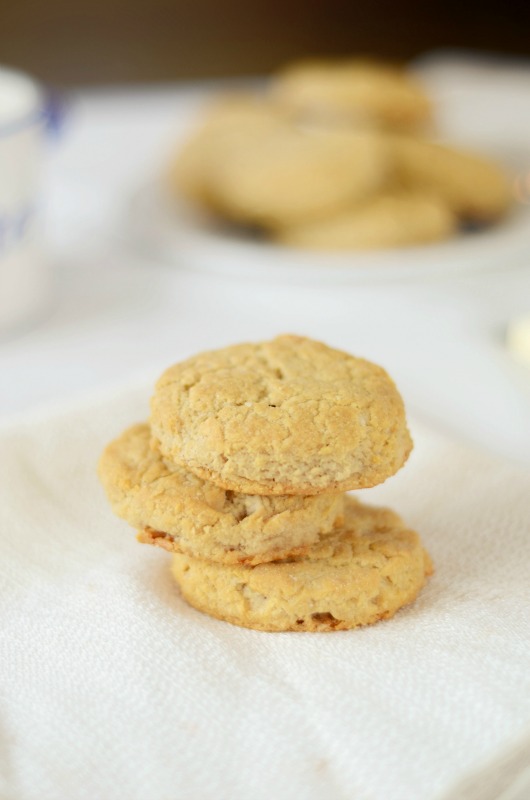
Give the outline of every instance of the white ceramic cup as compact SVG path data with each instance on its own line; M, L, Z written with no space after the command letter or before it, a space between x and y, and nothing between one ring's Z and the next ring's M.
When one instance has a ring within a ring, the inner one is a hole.
M46 131L46 104L44 94L36 82L18 71L0 67L0 332L9 328L35 313L46 297L47 274L40 222L39 197L40 176Z

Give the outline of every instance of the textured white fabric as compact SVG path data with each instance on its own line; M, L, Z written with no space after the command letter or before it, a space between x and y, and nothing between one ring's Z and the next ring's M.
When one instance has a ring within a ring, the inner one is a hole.
M1 687L0 796L3 800L308 800L428 800L465 795L453 788L465 782L467 797L488 800L487 786L480 795L472 794L473 776L517 743L530 728L529 614L530 490L529 477L512 466L452 443L418 425L413 426L416 448L407 467L385 485L362 493L365 500L389 503L421 532L437 570L416 604L389 621L359 631L324 634L270 634L243 630L209 618L185 605L170 577L167 553L136 543L132 530L112 516L95 476L95 463L104 443L129 423L146 417L148 387L49 417L22 422L0 434L1 543L0 674Z

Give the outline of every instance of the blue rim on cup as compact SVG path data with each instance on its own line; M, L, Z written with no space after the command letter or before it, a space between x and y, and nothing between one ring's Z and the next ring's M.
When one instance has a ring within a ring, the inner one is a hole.
M9 119L4 120L0 106L0 139L16 134L29 127L44 125L46 129L51 135L55 135L60 129L64 111L63 104L58 94L50 89L46 89L38 82L21 71L8 67L0 66L0 81L11 83L13 92L19 92L26 96L25 102L21 100L18 112L16 108Z
M47 254L43 235L40 199L41 171L46 135L53 127L54 116L50 113L50 104L46 92L37 81L19 71L1 66L0 71L0 331L8 330L35 315L46 299L48 283Z

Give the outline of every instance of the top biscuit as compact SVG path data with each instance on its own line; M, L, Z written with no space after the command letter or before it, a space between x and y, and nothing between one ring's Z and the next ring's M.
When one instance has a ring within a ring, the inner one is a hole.
M402 467L412 447L401 397L389 376L378 366L304 337L285 335L265 343L237 345L200 354L168 369L158 381L152 403L151 428L165 457L186 466L190 471L226 489L251 494L314 494L370 487L382 482Z

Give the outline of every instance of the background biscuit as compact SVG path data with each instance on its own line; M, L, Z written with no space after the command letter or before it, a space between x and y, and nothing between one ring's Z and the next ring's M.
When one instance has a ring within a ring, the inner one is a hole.
M435 194L424 191L404 191L399 189L380 193L337 214L309 224L287 227L277 232L276 239L283 244L311 249L369 249L389 247L399 247L437 241L445 238L455 231L457 219L446 202Z
M316 122L330 126L371 126L384 129L414 132L422 129L432 120L431 104L424 89L412 74L398 67L359 59L302 61L287 66L272 79L271 97L281 109L299 119Z
M392 137L396 180L404 187L435 193L448 204L455 213L463 219L478 222L493 222L507 212L512 202L510 187L506 174L498 165L483 157L461 150L420 139L404 137Z

